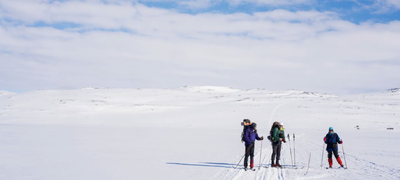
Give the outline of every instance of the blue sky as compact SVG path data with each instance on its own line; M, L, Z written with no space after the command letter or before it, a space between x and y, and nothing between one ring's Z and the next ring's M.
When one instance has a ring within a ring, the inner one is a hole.
M309 1L306 3L298 3L283 5L276 5L255 3L251 1L249 2L244 1L239 4L235 5L230 4L229 1L222 1L209 2L210 5L202 8L189 7L181 4L183 1L146 1L138 1L150 7L155 7L167 9L174 9L180 12L194 14L207 12L226 13L249 13L270 11L278 9L283 9L291 11L308 11L312 10L321 11L327 11L336 12L341 18L355 23L359 23L367 21L388 22L395 20L399 20L400 16L400 10L399 3L395 4L391 4L390 1L362 0L363 1L351 0L327 0Z
M188 85L203 85L226 86L243 89L262 88L273 90L295 89L331 93L355 93L380 91L391 88L400 87L400 68L400 2L396 0L334 0L330 1L304 0L174 0L101 0L79 0L61 1L39 0L0 1L0 90L22 92L40 89L74 89L90 87L135 88L176 88Z

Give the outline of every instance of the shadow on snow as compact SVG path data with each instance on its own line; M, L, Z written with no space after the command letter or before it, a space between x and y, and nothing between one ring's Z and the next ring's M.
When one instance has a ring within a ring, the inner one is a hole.
M184 163L170 162L165 163L171 165L190 166L201 167L206 167L223 168L233 168L237 165L236 164L224 163L208 162L191 163Z

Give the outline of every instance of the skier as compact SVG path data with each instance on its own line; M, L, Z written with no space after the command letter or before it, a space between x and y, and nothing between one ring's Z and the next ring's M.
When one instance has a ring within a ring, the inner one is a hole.
M327 146L326 151L328 152L328 156L329 168L332 168L333 161L332 160L332 153L333 153L337 161L340 165L342 167L344 167L340 157L339 158L338 151L338 143L341 144L344 142L339 138L338 134L333 131L333 127L329 127L329 131L325 137L324 136L324 141Z
M253 122L250 122L250 124L246 126L245 127L244 137L245 147L245 153L244 166L245 170L247 170L248 162L248 158L250 155L250 168L253 169L254 167L254 158L255 140L263 140L263 136L259 137L258 133L257 132L257 124Z
M271 138L273 152L271 156L271 167L277 167L281 168L281 166L279 163L280 158L281 146L282 142L286 143L283 126L283 123L275 122L274 122L271 128L270 134ZM275 158L276 160L276 165L274 162Z

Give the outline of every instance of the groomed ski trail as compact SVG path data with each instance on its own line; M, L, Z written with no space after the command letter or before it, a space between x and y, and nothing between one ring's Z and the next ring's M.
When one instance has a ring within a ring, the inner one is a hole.
M272 152L271 144L269 147L263 148L263 154L265 154L262 158L262 165L259 170L259 164L255 164L255 167L256 171L245 171L242 164L239 165L237 169L232 168L227 170L222 170L215 175L212 179L216 179L215 180L219 179L240 180L244 179L265 180L282 180L286 179L288 169L280 168L271 168L270 165L270 159ZM281 164L291 161L289 156L289 161L287 161L287 152L286 147L285 149L283 144L281 154ZM257 162L257 157L261 156L260 155L260 151L256 152L258 153L255 153L255 162Z
M233 168L220 170L219 172L212 177L212 179L245 180L277 180L292 179L305 180L309 179L338 180L367 179L367 180L382 179L395 180L400 179L400 169L382 165L368 160L346 151L346 158L349 169L341 169L334 158L333 169L325 169L328 165L326 152L324 149L324 155L323 164L321 168L321 153L323 142L322 141L309 141L310 137L306 134L296 134L296 161L297 169L290 167L291 161L288 142L282 144L281 158L280 163L284 168L270 168L270 159L272 151L271 145L269 142L263 150L262 167L258 171L259 165L257 162L259 162L260 153L259 149L255 154L255 167L256 171L245 171L243 168L243 160L236 170ZM310 166L308 174L305 175L310 151L312 153ZM339 154L344 164L343 153L339 147ZM237 162L239 159L232 159L232 162Z

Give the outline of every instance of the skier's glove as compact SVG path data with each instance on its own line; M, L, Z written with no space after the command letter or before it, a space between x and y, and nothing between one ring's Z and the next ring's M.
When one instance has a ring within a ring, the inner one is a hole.
M264 139L262 135L260 139L261 140L263 140Z
M339 144L342 144L343 142L344 141L340 140Z

